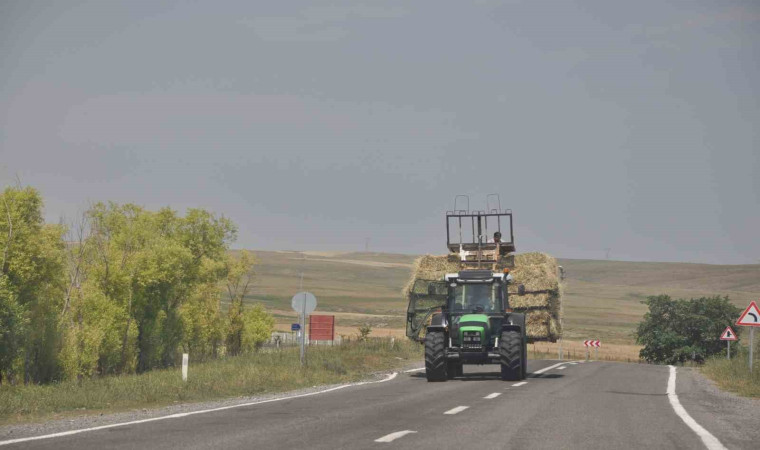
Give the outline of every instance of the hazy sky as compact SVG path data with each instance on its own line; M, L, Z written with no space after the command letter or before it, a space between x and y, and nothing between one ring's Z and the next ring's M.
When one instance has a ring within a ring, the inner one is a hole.
M500 192L503 206L514 209L517 251L543 250L564 257L602 259L609 247L613 259L757 264L760 251L760 3L723 1L558 1L302 2L0 1L0 185L11 184L16 176L43 191L49 221L74 214L96 200L130 201L149 207L204 207L232 218L240 226L237 246L261 249L362 250L367 236L374 251L445 253L444 214L457 194L470 194L473 207L484 207L486 193Z

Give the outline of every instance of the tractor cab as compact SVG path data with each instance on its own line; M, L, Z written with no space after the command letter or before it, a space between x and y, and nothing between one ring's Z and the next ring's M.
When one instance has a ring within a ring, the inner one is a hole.
M508 306L508 302L506 286L512 279L508 273L494 273L489 270L467 270L456 273L446 274L445 279L448 288L447 305L447 310L452 314L470 313L503 314Z

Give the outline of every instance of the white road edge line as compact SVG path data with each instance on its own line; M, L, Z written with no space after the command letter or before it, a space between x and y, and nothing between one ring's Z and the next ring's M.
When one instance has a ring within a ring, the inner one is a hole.
M669 365L670 372L667 387L667 393L669 401L675 412L684 422L688 426L700 437L707 449L712 450L725 450L726 448L719 440L700 425L688 414L681 404L676 393L676 366Z
M378 383L388 382L396 378L399 372L393 372L381 380L360 382L341 385L319 391L312 392L290 396L245 403L221 407L174 414L126 422L105 425L50 434L37 436L0 441L0 446L45 439L68 436L81 433L152 422L214 412L281 401L311 396L321 394L355 386Z
M393 441L406 435L409 434L417 433L417 431L407 430L402 431L394 432L377 439L373 442L388 443Z
M416 372L423 371L426 369L423 367L421 368L412 369L408 370L405 370L404 373L411 373Z
M513 387L517 387L522 386L528 383L529 382L524 381L523 382L519 382L512 385Z
M463 411L469 408L469 406L458 406L454 408L443 413L446 415L453 415Z
M492 393L482 398L487 399L492 399L497 397L501 395L501 393L499 392L494 392L496 393Z

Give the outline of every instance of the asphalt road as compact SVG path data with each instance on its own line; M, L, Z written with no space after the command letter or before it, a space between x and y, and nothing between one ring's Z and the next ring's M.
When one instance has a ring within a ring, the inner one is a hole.
M59 449L203 449L207 448L244 449L269 448L273 449L398 448L513 448L517 449L666 448L691 449L706 448L703 439L678 416L667 393L670 371L669 367L603 362L575 363L552 361L530 361L529 378L523 383L505 382L496 379L496 366L466 366L464 377L442 383L427 383L422 372L400 373L388 381L347 387L329 392L260 404L14 444L4 448ZM711 391L694 379L695 375L687 369L678 369L675 390L681 405L697 423L726 448L760 448L760 426L756 410L750 409L748 416L731 408L732 399ZM750 400L743 408L760 405Z

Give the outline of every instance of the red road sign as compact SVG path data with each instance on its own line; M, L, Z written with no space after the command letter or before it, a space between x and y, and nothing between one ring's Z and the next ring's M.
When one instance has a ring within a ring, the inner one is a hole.
M597 348L601 346L601 341L599 340L585 340L584 342L584 346L587 347L595 347Z
M319 341L321 340L334 341L334 316L330 315L309 315L309 341Z
M737 339L736 334L733 329L729 326L724 331L720 336L720 340L729 341L736 341Z
M754 300L749 305L745 310L735 324L742 326L751 326L760 327L760 309Z

